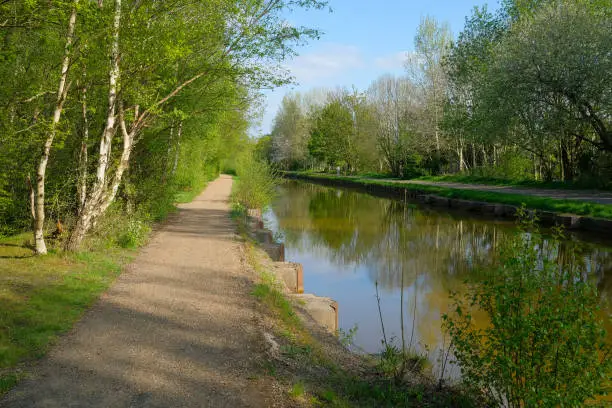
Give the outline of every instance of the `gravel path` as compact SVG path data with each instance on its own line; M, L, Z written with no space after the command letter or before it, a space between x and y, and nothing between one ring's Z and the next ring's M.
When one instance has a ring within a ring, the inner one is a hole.
M501 186L477 184L469 184L453 182L440 182L413 180L384 180L400 183L405 183L436 186L468 190L473 190L502 193L527 195L557 199L564 199L591 202L602 204L612 204L612 193L593 190L566 190L505 186Z
M31 378L22 382L0 401L0 406L25 408L106 407L264 407L275 405L269 400L276 386L258 374L257 363L265 348L259 329L255 302L249 294L253 277L243 263L240 243L235 240L235 227L229 216L228 202L232 181L229 176L222 176L209 185L205 192L190 204L182 205L179 213L164 226L110 289L73 329L35 369Z

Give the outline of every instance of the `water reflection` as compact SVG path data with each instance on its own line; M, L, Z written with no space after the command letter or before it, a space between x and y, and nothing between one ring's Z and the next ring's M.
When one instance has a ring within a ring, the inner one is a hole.
M449 308L449 291L460 289L466 278L477 277L478 272L496 263L497 249L516 229L512 222L486 220L424 208L400 201L380 198L349 190L324 187L302 182L286 182L267 217L268 224L284 238L287 259L305 264L305 291L335 298L340 304L340 325L345 331L357 324L356 344L368 352L380 351L382 334L375 294L375 282L379 284L382 314L387 335L400 339L400 294L403 287L405 337L419 350L429 350L433 364L445 340L441 328L441 315ZM557 257L563 262L576 262L584 269L587 278L597 283L607 315L612 311L612 245L584 241L573 235L560 243L549 240L542 250L543 256ZM575 258L569 259L570 249L574 250Z

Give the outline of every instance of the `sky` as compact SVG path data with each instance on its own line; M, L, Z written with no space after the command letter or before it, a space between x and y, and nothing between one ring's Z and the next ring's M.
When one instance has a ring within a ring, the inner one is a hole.
M260 124L250 130L253 136L270 133L274 117L285 94L290 91L305 92L314 88L355 87L360 90L364 90L378 77L386 73L400 74L404 72L403 64L406 54L414 50L414 37L421 18L427 15L433 16L440 21L448 22L455 37L463 28L466 16L470 15L473 8L487 4L490 11L499 8L496 0L329 0L332 11L326 10L297 11L286 15L286 19L293 24L316 28L324 32L320 39L298 49L299 55L285 64L297 81L297 85L292 85L264 92L265 101L263 117Z

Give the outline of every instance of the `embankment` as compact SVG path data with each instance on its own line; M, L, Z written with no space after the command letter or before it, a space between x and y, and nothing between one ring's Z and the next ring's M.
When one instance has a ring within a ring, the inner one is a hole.
M612 217L607 216L612 213L612 206L608 205L578 202L574 200L559 200L521 195L464 190L433 186L418 185L365 178L346 176L333 176L321 174L294 172L284 172L283 177L290 179L299 179L324 185L353 188L378 196L414 201L441 208L450 208L492 217L507 218L516 218L518 210L524 205L530 213L536 215L539 223L546 226L559 225L569 230L577 230L593 232L600 234L609 234L612 230ZM571 209L576 213L565 212Z
M267 316L259 324L267 344L266 360L261 363L269 375L277 379L287 391L291 400L290 407L371 407L386 406L475 407L475 400L462 390L445 386L441 388L431 376L417 368L408 369L400 375L396 374L402 361L397 353L387 360L381 355L354 354L344 345L351 340L338 329L338 304L331 299L303 293L304 271L300 264L285 261L283 245L275 242L271 232L259 221L250 218L246 223L241 223L247 264L260 276L252 294L259 302L261 316Z

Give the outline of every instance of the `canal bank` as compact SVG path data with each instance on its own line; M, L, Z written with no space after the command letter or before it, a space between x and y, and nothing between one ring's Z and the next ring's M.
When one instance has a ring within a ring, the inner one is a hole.
M287 391L292 401L291 408L328 406L333 407L404 407L413 406L438 407L479 407L477 396L471 394L459 384L442 384L421 364L424 360L413 354L400 355L400 351L396 350L385 353L363 353L351 348L355 331L338 329L338 304L330 298L304 293L303 269L301 264L285 261L284 245L278 241L259 219L240 216L237 219L244 242L245 262L260 277L251 294L258 300L260 314L263 318L258 323L267 344L266 357L262 364L268 375L277 379Z
M456 209L492 217L515 219L518 209L523 205L537 215L539 223L545 226L561 225L568 230L585 231L603 235L612 234L612 205L601 204L576 200L561 200L543 197L461 189L419 184L412 184L394 180L375 179L349 176L336 176L318 173L294 172L284 172L283 177L290 179L299 179L329 186L356 188L361 191L378 196L418 201L431 206Z
M442 366L450 342L443 329L441 317L453 302L449 293L461 290L466 280L477 281L482 278L481 272L494 269L504 244L519 232L516 223L510 219L485 217L472 212L454 211L366 193L356 188L334 187L290 179L279 187L278 195L265 217L266 225L284 245L286 260L303 264L303 286L305 291L336 300L339 306L339 326L345 332L353 331L354 348L370 353L381 353L383 338L400 347L403 338L410 351L427 358L429 371L435 379L444 376L448 382L459 378L460 368L452 364ZM597 286L604 315L612 314L612 244L611 240L584 239L585 234L572 231L561 241L546 238L545 253L568 265L572 264L584 272L585 277Z

